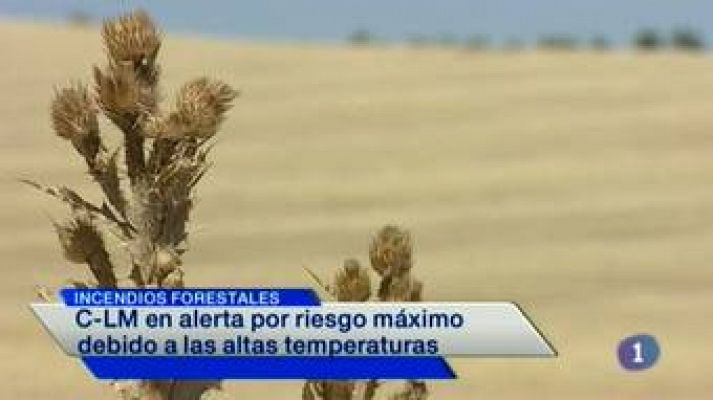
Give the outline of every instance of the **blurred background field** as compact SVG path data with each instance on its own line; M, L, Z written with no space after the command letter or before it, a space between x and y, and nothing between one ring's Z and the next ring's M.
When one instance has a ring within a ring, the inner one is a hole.
M368 236L383 223L399 223L411 228L416 240L416 272L425 281L428 300L514 300L523 306L560 352L560 358L548 360L450 360L461 379L432 385L433 399L707 399L713 392L713 381L704 367L713 354L709 339L713 331L713 104L713 58L705 54L658 52L469 51L437 47L264 44L169 35L161 51L167 98L184 80L204 73L225 80L242 91L213 152L214 168L200 186L186 268L189 283L208 286L311 285L300 268L307 264L326 278L345 257L355 256L366 264ZM0 374L5 378L1 397L31 399L114 398L109 388L91 379L78 362L66 358L27 310L37 284L57 285L81 270L63 262L49 220L64 216L62 207L16 181L24 177L91 190L82 164L62 150L68 144L52 136L47 111L53 87L75 78L90 80L89 64L103 62L97 29L3 21L0 25L0 240L4 284L0 296ZM623 336L649 332L659 338L664 353L658 365L647 373L627 374L616 364L616 345ZM286 399L299 397L300 382L231 382L226 389L240 399Z

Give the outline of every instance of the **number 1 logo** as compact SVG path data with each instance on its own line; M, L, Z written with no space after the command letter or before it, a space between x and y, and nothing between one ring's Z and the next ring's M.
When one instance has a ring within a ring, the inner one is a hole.
M638 371L650 368L656 363L660 355L660 349L656 339L651 335L641 334L624 338L619 344L618 349L618 357L620 365L625 369L631 371Z

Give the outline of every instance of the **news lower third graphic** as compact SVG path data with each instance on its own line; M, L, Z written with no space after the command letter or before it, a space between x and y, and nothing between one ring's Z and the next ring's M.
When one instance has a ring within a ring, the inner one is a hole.
M32 310L67 355L80 358L95 377L102 379L453 379L457 375L446 362L446 357L554 357L557 353L520 307L511 302L342 303L321 302L312 289L254 289L203 288L199 289L62 289L62 303L37 303L31 305Z

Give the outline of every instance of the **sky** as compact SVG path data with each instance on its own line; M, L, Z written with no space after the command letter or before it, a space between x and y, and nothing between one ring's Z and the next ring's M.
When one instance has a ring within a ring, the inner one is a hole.
M667 32L677 27L693 28L713 41L713 1L707 0L429 0L134 0L0 0L0 16L39 20L64 20L71 12L80 11L98 19L114 15L138 7L148 10L166 31L197 33L211 36L232 37L257 40L288 41L341 41L357 29L366 29L385 41L403 41L418 35L434 37L450 36L456 39L483 36L494 42L520 41L532 42L545 35L568 34L584 40L601 34L614 44L626 44L637 30L647 26Z

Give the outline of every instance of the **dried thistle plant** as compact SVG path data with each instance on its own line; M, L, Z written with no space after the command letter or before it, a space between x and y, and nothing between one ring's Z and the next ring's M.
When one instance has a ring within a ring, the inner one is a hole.
M402 301L421 301L423 284L412 276L412 240L409 231L397 226L385 225L372 238L369 249L369 255L372 268L380 278L375 301L393 302ZM354 259L347 259L335 275L333 285L324 284L312 271L307 270L324 292L336 301L353 302L367 302L372 298L371 281L368 272ZM308 381L303 385L302 400L375 400L381 385L376 379L368 381ZM388 400L427 400L429 392L425 383L420 381L407 381L402 389L386 395Z
M157 59L162 40L158 29L146 12L137 11L104 22L102 32L107 61L104 67L94 67L94 87L78 83L56 90L51 106L52 127L59 137L68 140L87 165L89 174L101 190L104 198L101 204L94 204L73 190L62 186L46 186L30 181L25 182L67 204L72 212L69 220L54 223L65 258L72 263L87 265L93 279L71 281L76 287L184 287L181 257L187 249L188 234L187 227L196 185L207 171L211 139L218 131L237 93L227 84L202 77L187 83L179 92L172 110L164 114L159 107L159 84L160 71ZM220 381L142 381L115 384L116 392L124 400L195 400L220 388ZM103 139L97 121L101 113L124 135L121 148L109 149ZM127 251L128 265L119 265L117 251ZM111 245L109 236L118 238L122 246ZM38 294L47 299L47 293L42 289Z

